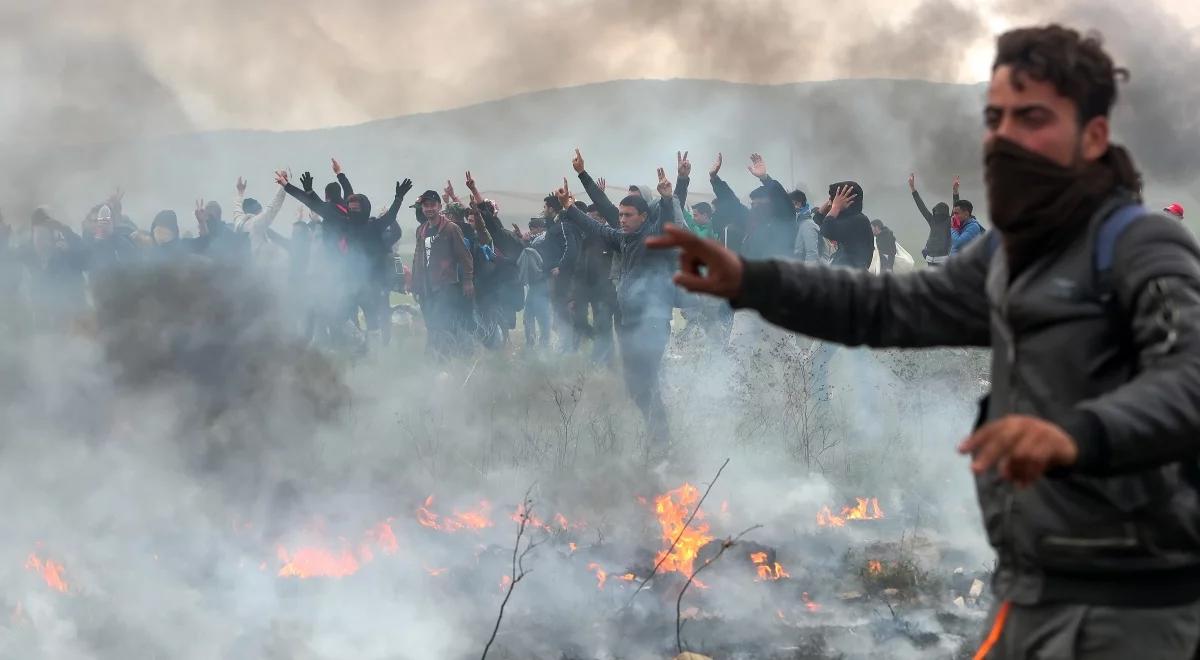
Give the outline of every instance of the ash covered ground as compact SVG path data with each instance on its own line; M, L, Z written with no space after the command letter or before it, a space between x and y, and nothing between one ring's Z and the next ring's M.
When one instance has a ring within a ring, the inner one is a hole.
M819 378L811 362L821 349L800 338L761 348L745 371L679 321L663 373L674 443L668 457L647 454L641 419L614 373L573 356L484 351L440 367L423 358L420 326L397 326L396 344L365 359L348 361L288 340L268 295L251 287L191 286L221 278L199 265L128 277L97 297L96 319L59 336L14 336L3 348L5 428L0 493L13 512L0 542L0 655L6 657L479 658L509 597L488 658L662 658L684 648L719 658L959 657L974 645L986 608L989 563L967 469L952 448L969 427L987 364L979 353L836 351ZM513 571L514 547L522 521L521 564Z

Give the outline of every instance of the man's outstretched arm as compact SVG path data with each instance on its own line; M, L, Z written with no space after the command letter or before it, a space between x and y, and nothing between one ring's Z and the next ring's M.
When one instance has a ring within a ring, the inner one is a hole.
M677 284L692 291L728 298L736 308L757 310L768 322L806 335L843 344L882 347L983 346L990 345L989 308L984 286L990 257L985 241L978 241L941 269L928 269L915 273L877 276L862 272L787 261L745 261L715 241L705 241L687 231L667 226L662 236L647 239L651 248L681 248L681 271L674 277Z

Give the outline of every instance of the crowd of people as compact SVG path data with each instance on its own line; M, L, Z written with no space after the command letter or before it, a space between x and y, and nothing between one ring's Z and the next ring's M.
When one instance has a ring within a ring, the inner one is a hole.
M677 152L674 182L659 168L657 190L633 184L611 199L607 183L590 175L578 148L570 162L587 201L574 199L569 183L545 196L541 215L520 226L502 221L498 203L483 196L471 172L465 172L466 198L460 198L450 180L442 191L426 190L414 202L415 251L400 255L400 212L412 180L397 181L386 208L374 215L371 199L355 189L337 159L330 159L333 178L318 194L311 172L303 172L296 187L288 170L274 172L276 187L265 205L246 195L247 182L237 178L228 221L220 202L198 200L194 207L197 235L183 234L175 210L161 210L144 231L125 214L120 190L90 208L76 231L41 207L33 213L27 236L14 236L9 225L0 223L4 288L13 297L6 320L43 332L61 330L87 314L91 288L111 270L195 259L216 263L224 270L241 269L275 291L290 325L301 339L332 350L358 354L391 342L394 293L410 293L417 302L426 332L427 353L440 360L508 345L520 321L527 352L578 352L590 341L590 361L614 368L619 357L629 392L644 414L651 437L664 445L669 435L657 377L676 309L712 345L746 341L737 326L756 320L736 317L729 305L710 298L686 295L670 281L675 256L645 250L644 241L670 223L715 240L750 259L781 258L879 272L892 271L899 247L892 230L864 213L864 189L856 181L833 182L820 206L810 205L805 191L788 189L769 174L765 159L752 153L746 170L759 182L744 201L722 177L723 157L720 153L707 173L715 200L688 205L692 168L687 152ZM968 202L956 197L953 216L946 216L944 202L927 211L914 187L914 197L930 224L925 260L934 266L982 232ZM286 236L274 227L288 196L299 202L296 218Z

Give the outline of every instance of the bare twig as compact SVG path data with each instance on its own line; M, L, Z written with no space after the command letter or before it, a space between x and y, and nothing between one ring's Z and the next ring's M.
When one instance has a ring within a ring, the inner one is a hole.
M676 617L677 653L683 654L682 633L683 622L681 614L681 605L683 596L698 574L722 556L726 550L737 544L741 538L750 532L763 527L760 525L754 525L731 538L727 538L723 541L716 555L706 561L692 573L681 589L677 598Z
M638 594L654 576L666 559L673 551L692 521L700 510L703 503L725 467L726 467L731 459L726 458L709 484L706 490L682 528L662 558L658 561L649 574L639 585L626 604L624 608L628 608Z
M460 389L465 389L465 388L475 371L479 362L479 358L477 358L473 364Z
M534 486L530 486L523 499L512 560L512 577L504 598L501 603L494 628L481 656L481 660L486 660L489 651L497 636L506 606L517 584L533 570L524 568L524 560L530 552L541 544L526 538L526 547L522 552L520 546L530 518L533 504L530 494Z

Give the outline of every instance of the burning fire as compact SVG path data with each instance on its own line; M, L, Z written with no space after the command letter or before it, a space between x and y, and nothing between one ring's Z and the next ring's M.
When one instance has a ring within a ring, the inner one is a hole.
M767 562L768 552L756 552L750 554L751 561L755 564L758 576L755 581L773 581L791 577L778 561L771 564Z
M870 520L883 519L884 515L879 505L877 498L856 498L858 504L853 507L843 507L840 515L834 515L828 506L823 507L817 514L817 526L843 527L848 520Z
M501 579L499 585L499 589L502 593L507 589L512 582L511 576L505 575Z
M882 572L882 563L878 560L868 560L867 566L869 573L873 575L878 574Z
M445 532L452 533L462 530L477 531L494 525L489 516L491 505L486 501L481 501L477 508L464 511L455 510L452 515L441 517L430 509L434 502L434 498L431 494L425 501L424 505L416 510L418 522L423 526Z
M607 579L607 572L598 564L593 562L588 564L588 570L595 573L598 583L597 588L603 590Z
M38 557L36 553L31 553L28 558L25 564L25 568L40 574L43 579L49 587L63 593L68 592L69 587L64 577L64 568L61 564L52 560L43 560Z
M808 611L813 613L820 611L821 607L819 604L812 600L807 592L802 592L802 598Z
M337 549L330 549L326 544L307 545L290 552L284 545L277 546L276 554L281 566L277 574L280 577L293 577L303 579L318 577L331 577L342 578L356 573L362 565L374 560L376 551L394 555L400 547L391 526L390 519L377 524L366 531L356 552L345 539L341 539Z
M582 529L586 527L586 524L582 522L570 522L562 513L556 513L552 519L552 524L547 523L533 514L526 515L523 504L519 506L510 517L515 522L520 522L523 517L527 517L527 526L541 529L547 532L565 531L571 529Z
M436 577L444 574L449 570L446 568L433 568L425 567L426 572L430 575Z
M662 530L663 548L656 556L656 563L661 562L661 570L679 572L688 576L692 575L694 562L701 548L713 539L709 532L709 525L704 520L703 512L697 513L690 526L685 530L684 525L688 518L692 507L699 501L700 495L697 488L685 482L681 487L655 497L655 513ZM679 537L674 549L670 550L672 542Z

